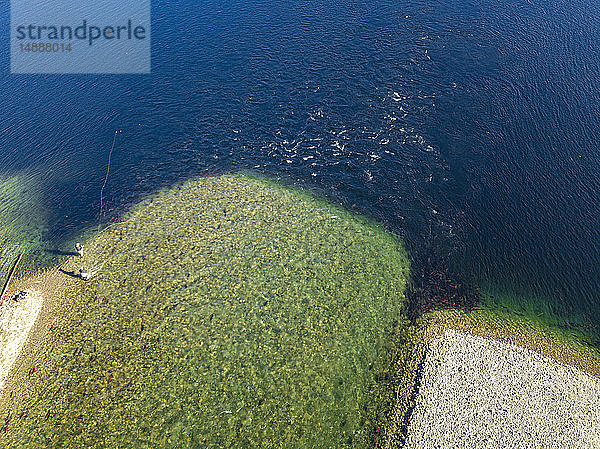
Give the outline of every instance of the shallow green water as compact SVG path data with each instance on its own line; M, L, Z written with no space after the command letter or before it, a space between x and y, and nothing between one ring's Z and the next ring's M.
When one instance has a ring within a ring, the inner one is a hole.
M510 315L519 321L526 320L533 324L553 330L563 335L567 340L576 341L592 347L600 354L600 329L598 325L587 320L584 315L564 312L558 313L552 308L553 303L552 299L532 296L525 298L510 292L498 289L488 285L481 290L482 294L480 308L508 320L507 324L511 322Z
M34 352L20 369L0 413L12 417L1 441L4 447L68 446L79 447L367 447L377 435L376 425L384 417L390 334L403 324L403 295L408 268L408 258L401 242L378 226L312 198L258 181L231 176L203 179L163 193L135 208L125 220L86 244L84 259L68 262L66 271L99 266L102 271L89 282L70 280L72 286L63 293L57 315L40 326L48 336L45 344Z
M42 187L39 178L34 175L32 170L24 170L8 174L4 173L0 178L0 279L4 280L17 257L22 252L28 253L34 248L41 249L44 245L42 244L43 234L47 231L46 212L42 204Z

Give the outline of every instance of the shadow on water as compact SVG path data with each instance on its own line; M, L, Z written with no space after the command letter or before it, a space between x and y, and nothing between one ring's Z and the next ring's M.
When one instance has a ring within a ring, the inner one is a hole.
M80 276L74 271L67 271L61 268L60 267L59 272L60 272L64 274L73 278L78 278L79 280Z

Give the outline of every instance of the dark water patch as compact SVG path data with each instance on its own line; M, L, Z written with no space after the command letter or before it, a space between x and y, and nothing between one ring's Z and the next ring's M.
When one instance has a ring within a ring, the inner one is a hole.
M449 262L442 257L434 253L430 253L421 259L411 263L411 277L407 291L407 315L413 324L424 313L450 308L459 308L468 312L472 310L481 300L479 289L473 285L459 272L454 272Z

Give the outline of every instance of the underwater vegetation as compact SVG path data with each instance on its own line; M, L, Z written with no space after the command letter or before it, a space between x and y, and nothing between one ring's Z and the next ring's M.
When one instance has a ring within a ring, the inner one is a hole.
M230 175L193 181L161 192L136 206L123 219L84 244L84 257L74 257L48 275L58 287L45 289L45 305L21 360L16 366L0 401L1 447L305 447L318 448L369 447L380 438L385 417L391 412L396 368L409 353L403 352L403 334L409 326L405 314L405 289L410 266L403 244L380 226L307 195L247 177ZM87 282L73 276L83 266L96 274Z
M42 185L37 176L32 172L25 170L8 174L4 173L0 177L0 278L4 279L18 256L22 252L28 252L41 245L43 233L47 231L46 212L42 205Z
M432 256L409 273L409 259L401 241L377 224L306 194L240 174L194 180L158 193L131 209L123 218L84 242L83 257L72 256L59 267L17 280L13 288L32 288L44 301L39 317L0 395L0 444L4 447L200 447L339 448L396 447L404 441L420 365L428 341L450 328L512 342L599 376L600 352L587 329L567 330L535 314L524 314L508 306L509 300L476 289L449 271L443 260ZM92 275L87 282L78 277L81 268Z
M418 317L425 313L443 309L454 308L466 310L471 310L482 300L478 289L457 273L451 271L446 262L432 251L416 263L412 264L410 283L407 292L407 314L413 324L417 321Z

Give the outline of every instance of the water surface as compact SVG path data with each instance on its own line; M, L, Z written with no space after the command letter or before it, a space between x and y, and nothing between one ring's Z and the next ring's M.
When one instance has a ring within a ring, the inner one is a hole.
M20 231L9 238L40 250L64 250L79 233L152 191L194 175L249 169L309 187L379 221L404 237L415 259L431 251L450 259L459 271L481 286L510 296L516 307L531 302L540 313L581 315L581 321L592 326L600 308L600 162L596 156L599 131L599 44L600 12L595 1L577 0L573 3L497 1L312 1L299 4L281 1L205 2L153 2L152 75L142 76L10 75L6 47L0 53L0 161L3 222ZM100 189L106 173L108 155L114 132L119 131L105 192L106 208L100 215ZM7 30L9 16L3 14L0 23Z

